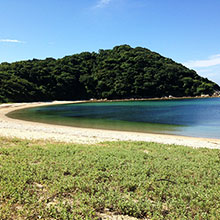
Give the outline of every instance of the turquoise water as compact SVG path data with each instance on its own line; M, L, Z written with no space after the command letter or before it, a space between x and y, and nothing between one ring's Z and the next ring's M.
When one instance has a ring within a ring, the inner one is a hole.
M49 106L35 108L31 108L13 112L9 114L9 117L18 118L26 120L79 127L97 128L119 130L145 132L171 134L197 137L220 138L220 98L208 98L206 99L191 99L150 101L106 102L72 104Z

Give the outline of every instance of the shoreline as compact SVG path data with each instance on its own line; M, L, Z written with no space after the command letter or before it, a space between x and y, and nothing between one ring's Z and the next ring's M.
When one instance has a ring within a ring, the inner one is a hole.
M162 101L173 100L196 99L203 99L216 98L220 98L220 95L215 95L211 96L205 95L203 96L189 96L179 97L175 97L171 96L171 97L149 98L134 98L118 99L99 99L91 98L93 99L82 101L85 102L118 102L125 101L123 102L130 101Z
M165 144L170 144L183 145L192 147L197 148L203 147L215 149L220 149L220 139L202 138L191 137L163 134L141 133L137 132L119 131L107 130L88 128L82 128L48 124L37 122L26 121L18 119L13 119L6 116L9 112L26 108L43 106L50 105L65 104L76 103L106 101L110 101L110 100L87 100L89 101L64 101L42 102L24 103L2 104L0 106L0 136L5 137L12 137L24 139L39 140L50 140L60 142L75 143L90 144L107 141L136 141L153 142ZM132 99L130 99L127 101L136 101ZM172 100L174 98L168 98L168 100ZM140 100L146 100L145 98ZM111 100L112 102L117 100ZM164 100L162 99L156 99L159 100Z

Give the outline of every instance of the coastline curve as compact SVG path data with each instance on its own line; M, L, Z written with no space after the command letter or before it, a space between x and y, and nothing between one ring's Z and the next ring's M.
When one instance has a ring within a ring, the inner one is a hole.
M200 138L181 136L162 134L141 133L137 132L117 131L85 128L71 127L59 125L54 125L36 122L25 121L18 119L13 119L6 116L9 112L26 108L35 107L45 106L49 105L68 104L87 102L88 101L55 101L53 102L42 102L24 103L2 104L0 106L0 136L5 137L12 137L24 139L43 140L48 140L60 142L90 144L107 141L136 141L153 142L167 144L171 144L182 145L197 148L202 147L216 149L220 149L220 139Z

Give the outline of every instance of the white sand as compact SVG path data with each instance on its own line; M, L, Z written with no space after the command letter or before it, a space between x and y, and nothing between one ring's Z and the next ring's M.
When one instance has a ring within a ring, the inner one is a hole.
M203 147L220 149L220 139L196 138L170 135L154 134L145 133L129 132L106 130L96 129L80 128L47 124L34 122L30 122L16 119L12 119L4 115L10 112L16 110L29 107L33 107L47 105L60 104L73 103L75 102L58 101L60 102L40 103L28 103L8 104L4 104L0 105L0 136L7 137L15 137L25 139L46 140L50 140L62 142L85 143L94 143L106 141L139 141L154 142L168 144L173 144L189 146L194 147Z

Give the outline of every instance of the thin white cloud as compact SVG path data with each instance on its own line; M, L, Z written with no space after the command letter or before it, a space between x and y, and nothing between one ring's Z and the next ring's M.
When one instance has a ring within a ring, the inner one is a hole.
M219 65L220 63L220 54L218 54L216 55L210 56L208 59L204 60L198 60L185 62L184 65L188 67L189 68L207 67L216 66L214 65Z
M103 8L107 6L107 4L108 6L111 1L112 0L99 0L95 6L94 8Z
M23 41L12 39L0 39L0 42L13 43L25 43Z
M220 86L220 54L215 54L217 55L213 55L204 60L194 60L183 63L186 67L194 69L199 75L207 78L219 84Z
M216 65L214 66L206 67L202 67L194 68L194 69L199 75L207 78L219 84L220 86L220 65Z

